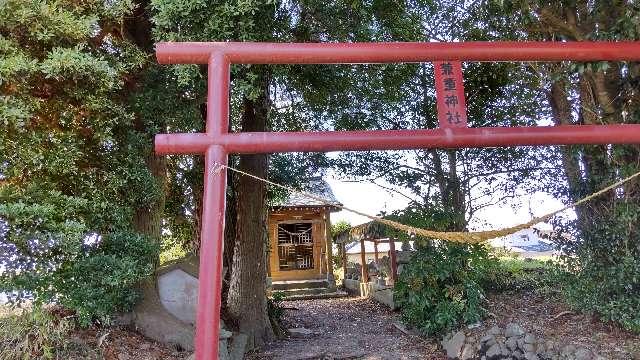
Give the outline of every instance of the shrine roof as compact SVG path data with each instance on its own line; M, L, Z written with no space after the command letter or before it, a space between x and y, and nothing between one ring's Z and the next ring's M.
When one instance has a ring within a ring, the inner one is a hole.
M309 193L329 201L331 205L328 205L318 200L310 198L298 193L290 192L285 200L274 205L273 208L331 208L332 211L339 211L338 207L343 205L336 198L329 184L325 180L320 177L315 177L306 182L302 187L301 190Z

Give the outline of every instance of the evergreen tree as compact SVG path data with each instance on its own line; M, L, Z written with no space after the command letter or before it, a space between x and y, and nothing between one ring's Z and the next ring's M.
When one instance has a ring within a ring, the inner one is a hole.
M39 302L55 301L78 312L80 321L85 324L94 319L107 320L112 312L128 310L139 296L135 286L155 269L160 234L164 193L162 160L152 157L151 136L162 129L152 114L164 105L167 119L179 112L179 98L162 99L162 74L155 70L148 53L152 50L150 27L144 3L89 1L23 1L11 0L0 3L0 192L0 263L4 269L0 276L0 291L9 291L13 298L33 297ZM157 83L156 89L146 86Z

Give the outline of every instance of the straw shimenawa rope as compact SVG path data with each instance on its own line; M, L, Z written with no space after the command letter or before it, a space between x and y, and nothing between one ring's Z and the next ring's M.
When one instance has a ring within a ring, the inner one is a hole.
M333 202L313 194L295 189L291 187L272 182L268 180L226 165L215 163L213 171L216 173L225 168L242 175L250 177L254 179L301 195L308 198L316 200L326 205L333 206L365 217L377 222L407 233L419 235L425 237L444 240L452 242L477 244L492 239L512 234L537 224L548 220L559 213L587 202L639 176L640 172L634 174L608 186L603 189L583 198L560 209L532 219L529 222L510 227L494 230L471 232L443 232L413 227L391 220L386 219L361 212Z

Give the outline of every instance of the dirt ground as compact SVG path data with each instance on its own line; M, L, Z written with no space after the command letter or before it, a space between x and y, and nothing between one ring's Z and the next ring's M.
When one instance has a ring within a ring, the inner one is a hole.
M279 359L288 360L309 360L350 359L367 360L390 359L446 359L436 339L427 339L404 333L392 324L399 323L400 315L371 300L356 298L296 301L286 302L285 322L288 328L305 328L313 333L305 337L293 337L275 341L259 351L247 355L246 359L253 360ZM606 323L588 315L571 312L561 301L532 292L509 293L489 295L489 315L482 323L481 327L488 328L496 324L503 326L510 322L519 323L528 331L550 340L587 347L606 359L625 360L640 360L640 336L622 330L614 324ZM191 353L168 348L146 338L131 330L113 329L93 329L77 331L71 339L75 348L70 359L149 360L174 360L187 358Z
M286 359L291 360L314 359L446 359L435 339L427 339L405 334L392 325L399 320L399 314L392 312L386 307L370 300L354 298L300 301L286 303L288 307L294 307L298 310L286 310L287 327L301 327L311 330L315 333L307 338L293 338L277 341L247 357L251 359ZM503 326L510 322L515 322L523 326L526 330L546 339L568 344L584 346L607 359L626 360L640 360L640 336L624 331L614 324L603 322L592 316L572 312L560 301L531 291L529 292L505 293L489 296L488 316L481 324L485 329L497 324Z
M285 306L296 309L286 310L285 319L288 328L305 328L314 332L306 338L292 338L285 340L276 341L258 352L246 357L251 360L266 359L298 360L359 359L373 360L384 359L446 359L436 342L411 335L404 334L392 324L399 321L399 315L390 311L388 307L379 304L371 300L358 298L342 298L338 299L312 300L285 302Z

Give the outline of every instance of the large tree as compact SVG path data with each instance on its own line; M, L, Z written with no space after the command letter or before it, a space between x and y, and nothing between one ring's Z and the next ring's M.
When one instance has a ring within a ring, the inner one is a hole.
M490 205L503 204L505 200L537 190L539 181L552 180L559 167L551 153L544 149L517 148L469 149L438 149L392 152L347 153L334 162L339 169L359 181L368 181L387 188L386 182L394 185L390 190L409 200L412 209L409 213L422 209L431 215L436 208L448 218L444 230L464 231L480 210ZM509 63L464 63L463 68L469 127L498 126L531 126L547 118L546 108L539 105L544 101L543 91L535 91L541 80L524 65ZM342 118L334 120L339 128L360 129L434 128L438 126L433 68L431 64L424 63L419 65L396 66L404 72L399 83L379 82L371 78L362 91L368 95L360 97L363 101L352 105L354 109L347 119ZM422 41L458 41L501 40L513 35L513 29L488 19L483 4L453 0L449 1L411 3L408 12L419 20L418 38Z
M164 192L164 161L152 155L151 136L161 128L151 114L163 106L169 118L178 108L179 98L159 99L162 93L144 85L161 83L163 75L154 70L149 54L152 50L151 30L145 2L4 1L0 6L0 96L0 116L3 124L0 130L0 245L2 249L2 288L16 295L27 294L42 302L54 300L77 311L85 324L95 318L107 319L112 311L128 309L138 297L135 286L138 281L151 273L157 261L156 245L160 239Z
M406 30L409 22L403 16L403 8L383 1L374 3L301 1L297 2L219 2L208 4L196 1L182 1L154 0L156 32L158 40L191 41L294 41L303 42L392 40L395 35L390 29ZM356 84L345 75L352 72L352 67L300 66L234 66L232 70L231 131L301 130L326 127L323 116L328 108L331 113L331 101L335 99L334 92ZM266 272L266 203L267 195L265 184L247 178L230 176L235 201L229 205L228 213L235 214L235 231L227 231L225 255L231 276L226 304L228 314L238 326L240 331L249 335L250 345L259 345L273 336L266 312L265 284ZM264 178L268 176L268 155L244 155L231 159L240 169ZM307 156L295 154L288 157L297 161L279 161L279 156L272 159L284 173L301 175L318 167ZM206 72L195 67L177 67L177 72L191 75L190 79L202 79ZM202 81L198 80L194 92L204 100ZM197 130L201 125L180 129L184 131ZM340 84L336 79L348 80ZM228 246L233 245L232 255Z
M598 312L606 318L621 322L626 327L640 331L640 299L637 295L640 290L640 235L638 231L640 208L640 194L637 180L624 185L620 190L607 193L576 209L577 221L567 224L572 236L557 239L567 255L567 268L574 276L567 286L567 294L570 301L581 309ZM640 62L563 63L534 65L533 70L546 81L541 84L555 125L640 123ZM550 2L521 0L494 4L495 16L513 25L524 39L554 41L579 41L596 40L603 41L636 40L640 39L640 8L635 1L562 1ZM606 145L602 146L575 146L562 148L562 163L567 186L559 189L558 194L569 200L577 200L640 170L640 149L638 145Z

